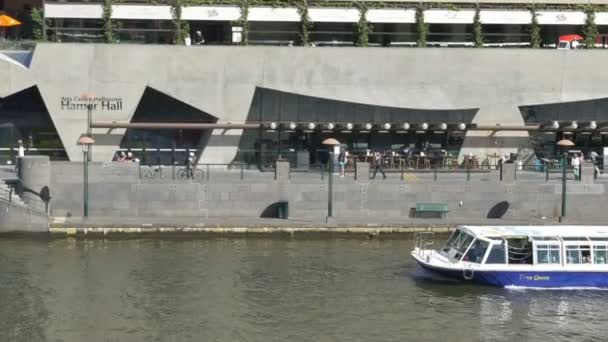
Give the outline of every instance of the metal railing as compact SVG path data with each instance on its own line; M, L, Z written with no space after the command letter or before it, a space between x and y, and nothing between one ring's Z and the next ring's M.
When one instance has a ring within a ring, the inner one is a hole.
M249 179L256 177L264 177L271 174L270 172L260 172L257 165L241 163L233 163L229 164L197 164L190 167L183 165L145 165L139 164L138 175L141 180L185 182L207 182L214 178L225 178L242 180Z

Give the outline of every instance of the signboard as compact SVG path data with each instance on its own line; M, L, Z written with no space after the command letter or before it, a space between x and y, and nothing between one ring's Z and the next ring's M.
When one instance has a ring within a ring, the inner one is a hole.
M120 97L115 97L95 96L83 94L84 95L72 96L62 96L60 106L61 110L66 111L85 111L89 110L96 111L119 111L123 109L123 99Z

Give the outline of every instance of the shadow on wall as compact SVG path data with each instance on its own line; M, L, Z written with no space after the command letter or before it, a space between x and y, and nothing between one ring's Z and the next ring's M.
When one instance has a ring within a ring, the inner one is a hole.
M487 218L492 219L499 219L503 217L507 212L510 206L509 202L505 201L501 201L492 207L489 211L487 215Z

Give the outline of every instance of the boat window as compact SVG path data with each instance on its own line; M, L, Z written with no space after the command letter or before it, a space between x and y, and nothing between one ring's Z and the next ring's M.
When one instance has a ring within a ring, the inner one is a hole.
M478 239L477 238L468 251L463 259L465 261L476 263L481 263L489 244L488 242Z
M490 252L486 261L486 264L506 264L505 243L503 240L500 244L493 244L492 248Z
M511 238L507 240L508 252L507 250L508 260L509 264L533 264L533 254L532 243L527 238Z
M441 250L448 258L454 261L459 261L462 257L473 241L474 237L468 234L461 230L457 230L447 241L445 247Z
M557 264L561 263L560 258L560 246L558 245L544 244L540 244L536 246L536 260L538 264Z
M460 230L459 229L455 231L446 242L444 249L445 251L449 251L450 248L454 247L464 233Z
M566 247L566 264L578 264L591 263L591 259L590 246L568 245Z
M593 246L594 253L593 258L594 256L594 263L597 264L604 264L608 263L608 246L603 245L599 245L597 246Z

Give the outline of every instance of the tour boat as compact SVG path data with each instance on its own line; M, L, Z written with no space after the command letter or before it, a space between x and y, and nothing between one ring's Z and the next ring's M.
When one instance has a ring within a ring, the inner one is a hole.
M416 235L415 247L411 255L425 270L447 277L489 285L503 287L562 288L608 288L608 226L460 226L453 233L443 247L434 250L432 233L420 233Z

